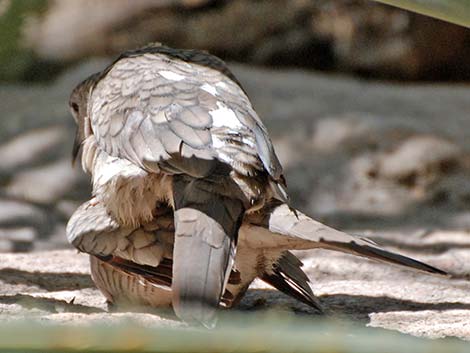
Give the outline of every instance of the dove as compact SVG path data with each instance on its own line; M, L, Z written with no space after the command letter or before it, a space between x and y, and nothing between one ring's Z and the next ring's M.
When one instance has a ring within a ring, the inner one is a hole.
M172 303L172 295L171 291L174 233L173 209L163 205L157 207L155 220L143 226L135 227L122 226L112 219L103 206L95 200L90 200L81 205L70 219L67 228L67 234L71 243L83 252L90 254L91 272L94 282L110 303L127 305L159 307L170 307ZM258 277L267 283L321 312L323 311L321 304L314 295L308 283L308 278L301 268L302 262L290 252L254 246L245 246L245 239L240 239L236 259L221 300L221 305L226 308L230 308L239 302L253 280Z
M239 300L253 279L259 277L284 292L315 307L321 308L308 285L308 279L301 269L301 263L289 250L322 248L344 252L433 274L445 275L444 271L413 259L384 250L368 239L338 231L314 220L291 206L283 171L266 128L255 111L244 89L222 60L203 51L171 48L157 44L125 52L106 68L81 82L72 92L68 103L78 127L73 149L73 159L80 157L83 169L91 175L93 198L77 210L68 223L67 234L69 241L81 251L90 254L93 278L109 301L127 300L156 306L171 305L179 318L188 323L213 327L219 305L233 306Z

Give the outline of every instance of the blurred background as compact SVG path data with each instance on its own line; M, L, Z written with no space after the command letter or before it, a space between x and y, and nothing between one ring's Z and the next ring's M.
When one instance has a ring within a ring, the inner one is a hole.
M76 166L73 170L70 159L75 125L68 109L68 96L74 86L90 74L101 69L122 51L156 41L175 47L205 49L227 61L245 88L272 136L276 150L283 164L294 206L331 225L344 229L421 234L434 229L470 229L470 58L470 30L366 0L81 0L0 0L0 252L66 248L65 223L79 204L90 197L89 178Z

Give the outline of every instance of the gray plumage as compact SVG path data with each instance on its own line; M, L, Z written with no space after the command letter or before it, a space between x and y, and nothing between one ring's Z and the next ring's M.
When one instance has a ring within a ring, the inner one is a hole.
M233 265L239 225L243 214L243 206L240 201L223 195L226 191L218 188L219 184L230 183L231 179L221 173L216 179L219 181L209 182L205 179L197 179L181 175L175 176L173 185L175 216L175 238L173 259L174 269L173 290L175 295L174 308L178 316L189 322L199 322L211 326L215 321L215 313Z
M320 224L288 206L288 194L281 167L266 129L257 115L243 89L222 61L204 52L173 49L156 45L125 53L107 68L84 81L71 94L70 105L78 126L73 158L81 154L82 167L92 175L93 203L79 209L70 222L67 230L70 241L81 250L96 256L92 268L101 291L108 291L107 298L119 296L116 284L131 276L138 276L148 283L159 280L168 284L168 268L171 268L171 297L176 313L186 321L211 325L219 302L233 304L237 302L253 279L259 276L285 292L313 306L318 306L297 261L286 249L324 248L348 252L433 273L443 273L438 269L381 249L369 241L340 232ZM234 286L232 274L236 270L240 275L240 282ZM156 225L160 220L173 228L163 230ZM162 209L172 209L171 213L159 214ZM132 295L138 299L140 289ZM89 224L78 226L80 220Z
M168 170L172 173L184 172L196 177L207 176L219 161L228 164L239 173L246 175L267 171L272 178L280 178L281 168L267 133L240 86L221 72L208 67L175 59L171 60L165 55L158 54L129 55L123 57L112 65L96 84L89 97L88 111L96 140L103 150L113 156L124 158L150 171ZM182 165L182 157L186 159L194 157L191 168ZM200 159L214 161L208 165L204 163L200 163ZM180 158L174 158L176 153Z

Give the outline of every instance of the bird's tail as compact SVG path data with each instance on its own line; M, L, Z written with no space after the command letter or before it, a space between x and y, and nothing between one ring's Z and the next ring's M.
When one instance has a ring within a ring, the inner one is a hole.
M173 307L177 316L187 323L201 324L207 327L214 327L216 318L216 312L230 274L234 260L236 243L240 219L243 212L241 202L220 195L214 192L204 184L204 180L194 179L188 182L181 180L182 185L174 188L175 211L174 215L175 223L175 238L173 258Z
M322 248L339 251L398 265L434 274L447 275L444 271L424 263L402 255L385 250L369 239L357 236L350 235L336 230L312 219L298 211L294 210L285 204L280 204L272 207L266 212L262 218L254 219L251 224L258 226L258 232L257 243L251 245L260 246L274 246L287 249L303 249Z

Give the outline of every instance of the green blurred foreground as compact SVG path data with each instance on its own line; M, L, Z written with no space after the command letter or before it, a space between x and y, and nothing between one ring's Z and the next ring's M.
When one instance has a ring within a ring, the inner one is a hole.
M427 340L382 330L361 328L341 322L323 321L292 316L254 315L240 315L232 312L224 317L214 330L163 327L159 328L149 328L128 322L116 325L77 326L51 325L32 323L0 324L0 352L73 352L82 350L88 352L272 352L312 352L359 353L378 352L385 353L444 352L449 353L470 351L470 344L453 339Z
M418 13L443 20L452 23L466 27L470 27L470 0L374 0L376 1L401 8Z

